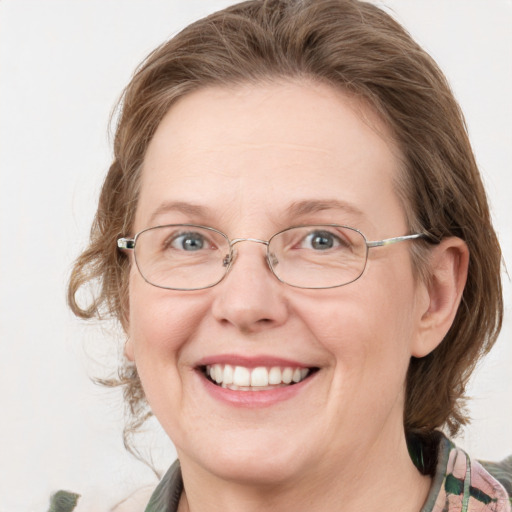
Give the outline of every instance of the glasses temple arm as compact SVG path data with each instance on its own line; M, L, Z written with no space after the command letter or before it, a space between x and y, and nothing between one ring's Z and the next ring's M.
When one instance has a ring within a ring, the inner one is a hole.
M427 235L423 233L418 233L420 234L415 234L396 237L375 241L367 241L366 243L368 248L384 246L389 245L403 241L407 240L411 240L421 238L427 238Z

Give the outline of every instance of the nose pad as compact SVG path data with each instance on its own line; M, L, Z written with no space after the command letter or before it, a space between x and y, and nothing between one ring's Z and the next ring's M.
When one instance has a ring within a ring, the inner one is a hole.
M237 250L231 247L230 248L230 252L224 256L222 263L223 266L226 270L226 274L229 274L237 258L238 254Z
M269 252L266 259L268 264L271 269L273 269L278 265L279 261L275 253L271 253Z
M226 272L229 272L234 263L236 259L238 254L237 250L233 248L233 245L243 241L247 241L259 243L263 244L267 247L265 260L271 272L273 273L273 269L278 265L279 261L275 253L271 252L268 252L268 243L262 240L256 239L237 239L231 242L230 253L226 254L222 261L223 268L226 268Z
M234 253L232 252L226 255L223 260L222 265L229 270L234 260Z

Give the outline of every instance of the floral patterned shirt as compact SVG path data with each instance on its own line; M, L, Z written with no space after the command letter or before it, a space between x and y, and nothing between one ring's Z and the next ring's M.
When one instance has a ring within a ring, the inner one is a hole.
M421 512L511 512L512 492L512 456L498 464L486 464L471 460L468 455L443 436L439 443L437 467L429 494ZM494 476L490 475L490 471L494 472Z

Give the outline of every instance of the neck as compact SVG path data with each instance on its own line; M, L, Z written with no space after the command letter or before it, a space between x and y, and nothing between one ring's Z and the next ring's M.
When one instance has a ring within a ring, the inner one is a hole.
M399 510L403 512L418 512L425 502L431 483L430 478L421 475L410 460L404 436L402 434L395 444L380 446L378 440L365 452L356 446L340 463L305 472L298 476L271 484L258 484L222 479L208 473L189 462L182 461L182 469L185 491L180 502L179 512L231 512L243 510L247 512L270 510L277 512L339 512L342 503L344 512L368 512L380 509L384 506L388 510Z

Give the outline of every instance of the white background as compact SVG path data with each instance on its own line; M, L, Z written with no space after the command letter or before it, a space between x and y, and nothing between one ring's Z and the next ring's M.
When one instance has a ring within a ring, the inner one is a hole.
M91 384L89 376L103 374L109 367L109 351L115 355L115 337L103 328L78 321L66 309L64 291L72 262L85 245L101 182L111 160L107 126L111 108L138 63L155 46L197 17L232 3L225 0L47 0L0 0L0 416L0 512L45 511L50 493L62 487L82 493L82 509L104 511L134 488L157 481L150 470L125 453L121 440L122 408L119 394ZM512 270L512 231L510 226L512 189L512 2L508 0L387 0L386 5L443 67L465 112L472 141L485 180L508 267ZM459 443L479 458L498 459L512 452L512 372L511 283L505 275L506 323L495 351L479 369L471 386L473 423ZM158 446L153 455L160 470L171 462L173 451L157 433L143 444Z

